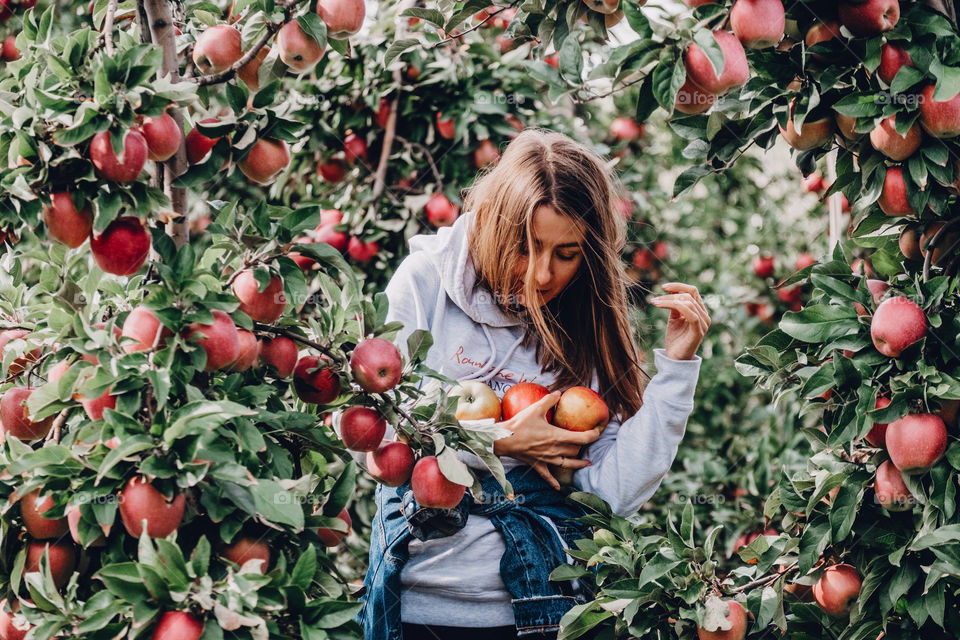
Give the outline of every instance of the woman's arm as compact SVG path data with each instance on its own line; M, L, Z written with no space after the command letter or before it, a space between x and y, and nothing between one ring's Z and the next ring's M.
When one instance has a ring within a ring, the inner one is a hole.
M573 478L575 486L584 491L594 493L609 503L616 514L626 516L635 513L653 494L671 467L684 433L687 419L693 408L693 399L699 372L701 359L696 356L690 360L671 360L663 349L655 349L656 372L644 392L644 403L638 412L622 424L611 422L598 440L586 449L583 457L592 461L592 465L577 471Z

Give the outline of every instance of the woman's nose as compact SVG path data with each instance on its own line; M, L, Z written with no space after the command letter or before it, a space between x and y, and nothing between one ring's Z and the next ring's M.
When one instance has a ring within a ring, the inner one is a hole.
M545 253L537 256L535 268L535 277L538 288L544 288L550 283L552 276L550 265L550 255Z

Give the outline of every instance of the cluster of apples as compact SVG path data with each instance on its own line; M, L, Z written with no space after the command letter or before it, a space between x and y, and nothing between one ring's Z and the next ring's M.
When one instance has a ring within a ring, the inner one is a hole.
M924 261L927 257L928 253L932 253L931 258L931 264L936 265L947 256L947 252L960 238L960 233L953 228L948 227L948 223L942 219L927 224L911 223L905 224L902 229L898 241L898 245L902 254L906 259L914 261Z
M362 264L368 263L379 254L380 248L376 240L363 241L360 237L347 233L342 211L335 209L321 211L321 221L315 229L297 238L296 242L301 244L324 243L347 255L356 262ZM296 251L292 251L287 254L305 272L313 269L317 264L313 258Z

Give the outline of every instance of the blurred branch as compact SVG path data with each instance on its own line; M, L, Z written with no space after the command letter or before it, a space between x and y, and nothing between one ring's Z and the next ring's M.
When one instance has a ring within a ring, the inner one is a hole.
M103 29L104 45L106 53L111 57L115 56L115 48L113 38L113 30L117 8L118 0L109 0Z

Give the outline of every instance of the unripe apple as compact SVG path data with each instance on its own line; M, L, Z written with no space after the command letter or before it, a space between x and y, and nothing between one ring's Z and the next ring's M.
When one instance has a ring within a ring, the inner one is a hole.
M509 420L528 407L551 393L547 388L539 384L528 382L521 382L510 387L501 399L501 406L503 421ZM552 422L554 410L552 407L547 414L547 421Z
M4 391L0 401L0 425L2 425L4 435L10 435L26 442L37 440L45 437L49 432L55 416L49 416L37 422L30 419L27 404L28 398L35 389L31 387L14 387Z
M858 37L869 37L878 35L893 28L900 19L900 9L899 0L864 0L860 2L840 2L837 6L839 21L852 33Z
M645 126L637 123L633 118L623 117L614 119L610 127L610 134L615 138L619 140L635 140L643 137L645 133Z
M90 234L93 222L93 216L89 207L84 207L78 211L74 205L70 192L57 192L50 195L50 205L43 205L43 218L48 232L52 237L71 248L76 248L84 242Z
M890 357L899 357L904 350L924 337L926 333L926 317L923 311L917 304L905 297L895 296L883 301L878 307L871 321L871 335L874 345L879 352Z
M396 487L404 484L410 480L415 461L413 451L407 444L400 442L389 442L381 445L373 451L369 451L366 456L367 470L372 477L385 486Z
M718 76L709 59L699 46L695 43L691 43L684 56L687 78L703 91L716 95L722 95L733 89L744 85L749 80L750 74L743 46L734 34L724 30L715 30L713 34L723 54L725 62L722 73Z
M183 137L181 130L172 116L165 112L157 117L148 117L144 118L141 131L147 143L149 159L155 161L165 161L172 157L180 147Z
M795 102L791 100L788 120L786 128L777 124L782 136L790 146L799 151L807 151L822 146L833 139L834 121L830 114L816 119L810 119L810 113L797 131L793 118Z
M90 143L89 151L91 160L99 176L103 179L118 182L131 182L136 180L144 166L148 155L148 149L146 139L138 130L130 130L125 134L122 153L118 157L114 152L109 131L105 131L95 134Z
M441 192L436 192L425 205L425 209L429 222L436 227L450 226L457 218L459 214L459 207L450 202L446 196Z
M813 587L813 594L817 603L824 611L830 615L839 617L847 614L851 605L859 596L861 585L861 580L857 571L853 566L846 564L839 564L827 568L819 580Z
M732 30L744 47L755 49L761 49L777 45L783 39L786 21L784 8L781 0L737 0L730 11L729 17Z
M875 149L894 161L903 161L910 157L920 147L923 137L920 126L916 123L910 126L905 135L901 136L895 129L896 115L885 118L870 134L870 142Z
M316 9L317 13L327 26L328 37L336 39L345 39L357 33L362 26L365 16L365 5L363 0L319 0Z
M9 376L15 377L22 373L28 365L37 362L42 354L41 349L37 348L23 354L12 361L7 372ZM0 360L2 360L4 350L9 342L19 339L24 339L28 336L30 332L22 329L11 329L4 331L0 331Z
M357 159L367 162L367 155L368 149L366 141L351 131L344 139L344 156L347 162L353 164Z
M276 35L276 44L280 59L289 67L298 72L302 72L312 69L322 57L325 51L315 39L304 31L296 20L291 20L283 25Z
M56 518L49 518L42 515L55 505L52 497L49 493L39 499L40 490L38 489L23 496L20 503L22 516L27 533L35 539L56 539L64 535L68 529L68 523L66 517Z
M239 69L236 73L237 77L243 81L251 92L256 92L260 90L259 71L263 62L271 49L269 46L262 46L254 58Z
M763 278L773 277L775 270L775 260L773 256L758 256L752 260L752 267L754 272L758 277Z
M348 168L345 161L338 157L333 157L318 165L318 172L324 180L333 183L339 183L344 177Z
M710 109L716 99L715 95L701 90L688 77L678 91L674 106L675 110L688 115L698 115L705 112Z
M278 275L271 274L268 284L261 291L260 286L252 270L245 270L239 274L232 284L233 292L240 303L239 308L255 321L267 324L273 324L281 317L286 305L286 299L283 292L283 279Z
M237 162L238 169L249 179L259 184L267 184L273 181L289 164L291 155L286 141L261 138L256 141L249 149L244 157Z
M335 547L350 533L352 526L352 520L346 507L336 516L347 524L347 532L343 532L327 528L318 528L317 534L323 544L330 548Z
M183 611L168 611L163 614L150 640L199 640L203 634L203 625L202 621L190 613Z
M189 164L197 164L203 161L207 156L220 138L210 138L203 135L195 126L185 137L185 145ZM215 118L207 118L200 121L202 123L212 123L219 121Z
M151 246L151 236L138 217L124 216L113 220L101 234L91 236L90 245L95 262L104 272L116 275L131 275L137 272L147 259Z
M747 626L747 616L745 610L739 602L732 600L727 601L729 609L726 619L731 625L730 629L726 630L717 629L710 631L698 626L697 630L698 640L742 640L745 638ZM741 2L744 0L737 0Z
M142 520L146 520L146 533L150 538L164 538L177 530L183 520L186 504L185 494L179 493L171 503L162 494L143 478L136 476L129 480L119 497L119 511L123 525L129 535L139 539L144 529Z
M892 512L907 511L913 509L914 499L905 484L900 471L887 459L878 466L874 483L874 489L877 502L885 509Z
M348 241L347 252L350 257L356 261L362 263L370 262L379 252L378 244L374 241L364 242L355 236L351 236Z
M485 383L473 380L459 382L457 386L450 392L450 396L458 398L457 408L455 413L457 420L469 420L492 419L499 421L501 417L501 405L500 400L494 391Z
M259 341L254 333L245 329L237 328L238 340L238 354L237 358L233 363L229 365L229 370L234 371L244 371L248 370L256 365L259 359L261 346Z
M265 365L269 365L275 368L277 377L286 378L292 374L297 363L298 357L298 349L294 341L284 336L277 336L273 338L263 340L261 344L260 355L261 362Z
M443 120L442 113L438 112L436 115L436 127L439 135L446 139L452 140L455 136L455 119L452 117Z
M601 396L591 389L581 386L575 386L563 392L555 408L553 423L557 426L566 430L579 432L597 429L602 432L609 422L609 409Z
M885 42L881 48L881 60L877 72L878 76L886 83L890 86L902 66L914 66L911 56L906 50L899 46L890 42Z
M888 425L885 437L885 445L893 464L903 475L920 475L929 470L945 453L947 442L947 432L943 420L935 414L908 414Z
M267 572L270 562L270 550L266 542L249 537L241 537L222 549L221 555L228 560L242 567L247 561L254 560L260 561L259 571L263 574Z
M885 447L885 436L888 424L874 422L872 427L865 437L866 441L872 446L881 448ZM891 402L890 398L882 396L878 396L875 401L875 410L885 408L889 406Z
M893 217L911 216L916 214L908 201L907 189L902 167L897 166L887 168L882 191L877 204L886 215Z
M133 338L136 342L122 342L121 349L126 353L147 350L156 346L162 348L165 344L166 339L172 335L172 331L164 326L154 312L145 306L136 306L127 316L123 324L121 332L121 337Z
M498 161L500 157L500 153L496 146L488 138L484 138L475 149L473 155L474 166L479 169Z
M363 406L353 406L343 412L340 422L340 436L346 448L353 451L367 452L376 450L380 445L384 437L386 429L386 419L376 410Z
M66 515L69 530L72 538L77 545L81 544L79 529L79 523L82 517L82 513L79 506L72 505L67 508ZM107 542L105 536L101 534L98 538L89 543L88 547L101 547L106 546Z
M27 546L26 562L23 569L24 573L40 572L40 559L47 553L50 570L54 585L59 589L66 585L76 566L76 555L72 543L64 541L59 542L43 541L30 541Z
M340 392L340 383L335 373L330 369L326 367L312 371L323 363L328 361L327 357L308 355L303 357L298 361L294 371L294 391L302 401L314 404L326 404L336 399Z
M934 97L935 85L926 85L921 92L919 102L920 120L921 124L928 134L937 138L952 138L960 136L960 93L945 101L936 101Z
M421 507L447 509L457 507L466 492L467 486L452 482L443 475L440 469L438 459L434 456L424 456L415 465L411 477L411 485L414 497Z
M192 56L195 66L205 75L217 73L224 71L230 67L242 57L242 40L240 32L234 27L221 24L206 28L195 43Z
M197 322L191 323L187 329L185 339L196 341L206 354L206 360L205 371L214 371L226 367L234 362L239 354L239 339L236 325L227 313L219 310L212 310L213 324L204 324Z
M7 600L0 601L0 640L24 640L29 630L33 629L33 625L25 624L23 629L15 625L14 620L14 614L18 612L20 608L20 604L19 600L14 600L9 607L10 611L7 611Z
M361 341L354 349L351 355L350 366L355 380L367 393L383 393L392 389L398 384L401 378L403 365L400 352L392 342L381 338L369 338Z

